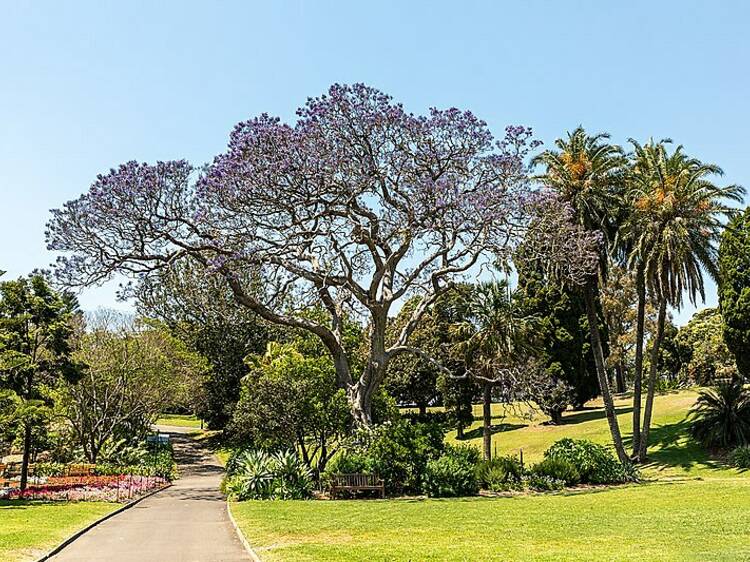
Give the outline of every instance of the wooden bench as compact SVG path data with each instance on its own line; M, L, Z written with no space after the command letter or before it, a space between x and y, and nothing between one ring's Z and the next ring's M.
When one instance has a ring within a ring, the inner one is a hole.
M64 476L71 477L79 477L90 476L94 475L96 466L95 464L72 464L67 467L65 471Z
M384 480L377 478L374 474L355 473L351 474L336 474L332 476L330 491L331 498L335 499L337 492L346 491L354 492L361 491L374 490L379 492L381 498L385 498L385 491Z

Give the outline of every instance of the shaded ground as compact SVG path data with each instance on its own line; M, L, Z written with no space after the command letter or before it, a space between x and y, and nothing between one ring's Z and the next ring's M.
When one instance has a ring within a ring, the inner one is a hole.
M740 472L713 458L696 442L689 435L689 411L697 396L696 390L684 390L657 395L655 399L653 423L650 436L649 462L641 468L646 478L676 477L728 478L742 476ZM531 419L523 407L508 408L498 404L493 404L493 449L500 454L519 454L519 450L523 449L524 459L532 463L541 460L544 451L555 441L564 437L587 439L604 444L611 444L611 439L605 415L600 401L592 401L583 410L564 412L561 425L548 425L548 417L538 414ZM621 431L629 449L632 423L632 396L622 395L616 398L616 408ZM475 423L466 430L464 442L481 448L481 406L475 406ZM448 441L455 441L455 431L448 434Z
M171 434L181 477L170 488L146 499L132 508L116 516L91 530L53 558L56 562L105 560L109 562L139 561L144 562L208 562L249 560L248 556L229 521L224 500L219 491L222 469L213 455L185 434L189 429L161 427L162 431Z

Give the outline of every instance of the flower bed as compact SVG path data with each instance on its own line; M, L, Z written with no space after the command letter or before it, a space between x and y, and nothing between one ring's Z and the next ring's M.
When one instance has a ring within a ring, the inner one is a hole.
M46 483L33 483L24 491L14 488L5 493L7 499L42 500L47 501L93 501L126 502L166 485L169 481L161 477L130 475L115 475L113 476L98 476L49 478Z

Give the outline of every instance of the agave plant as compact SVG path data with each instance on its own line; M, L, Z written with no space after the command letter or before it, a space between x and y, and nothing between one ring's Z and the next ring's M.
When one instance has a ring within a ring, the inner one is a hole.
M750 444L750 392L738 378L720 384L714 389L702 390L691 413L695 420L691 428L692 435L705 446L726 449Z
M273 458L275 477L273 487L273 496L277 499L304 499L310 496L313 486L312 472L298 457L294 452L288 451L274 453Z
M237 455L233 460L232 473L227 482L227 492L229 496L240 501L250 499L270 499L272 495L274 476L274 459L264 451L246 450Z
M261 450L243 450L232 456L227 466L229 476L225 483L225 491L230 498L241 501L252 499L304 499L310 497L313 487L312 472L298 457L294 452L288 451L271 454Z

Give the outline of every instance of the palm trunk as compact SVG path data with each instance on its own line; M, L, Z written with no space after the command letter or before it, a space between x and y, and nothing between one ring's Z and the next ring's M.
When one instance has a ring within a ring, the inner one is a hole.
M596 368L597 376L601 392L607 419L615 450L620 461L626 463L629 459L624 448L611 392L605 367L601 339L598 326L598 320L595 301L596 281L592 280L587 283L584 292L586 304L586 309L592 347Z
M633 408L632 439L633 457L637 457L640 446L641 438L640 430L641 418L642 385L643 365L643 354L645 323L645 312L646 302L645 281L642 268L639 267L636 277L636 287L638 298L637 321L636 330L634 380L633 391Z
M661 342L663 335L666 313L666 299L662 298L659 308L656 332L651 353L650 369L646 401L644 412L640 443L636 460L641 462L646 461L649 434L655 393L658 369L658 361Z
M485 460L491 460L491 440L492 436L491 431L491 385L485 382L483 390L483 451Z
M32 433L32 425L28 422L24 422L24 441L22 462L20 488L23 492L27 487L31 447Z

